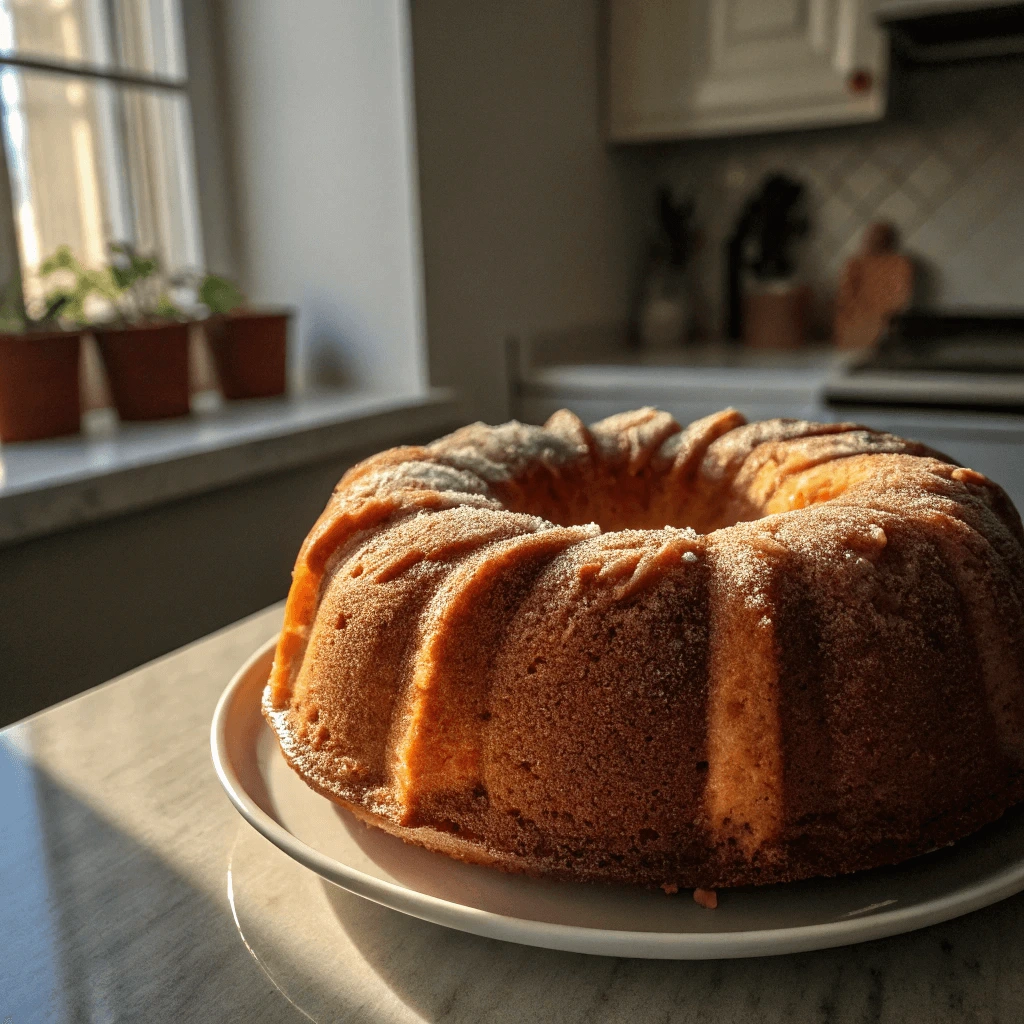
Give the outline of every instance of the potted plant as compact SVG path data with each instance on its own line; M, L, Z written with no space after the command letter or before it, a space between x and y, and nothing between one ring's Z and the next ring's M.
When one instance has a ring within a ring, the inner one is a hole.
M74 302L70 315L86 323L85 299L92 295L104 301L114 317L92 326L105 367L115 405L122 421L152 420L189 414L188 323L167 296L156 259L139 255L129 244L113 244L111 265L99 271L84 268L66 246L61 248L47 263L47 272L64 271L72 274Z
M0 441L9 442L32 440L74 434L80 430L81 418L79 367L81 332L62 329L58 318L68 301L68 296L58 294L50 297L41 316L33 319L25 310L20 280L14 279L0 302Z
M211 313L205 322L207 339L216 364L222 392L228 400L281 395L286 391L286 358L288 326L291 311L254 309L248 306L244 295L234 283L221 276L209 274L199 284L198 297Z

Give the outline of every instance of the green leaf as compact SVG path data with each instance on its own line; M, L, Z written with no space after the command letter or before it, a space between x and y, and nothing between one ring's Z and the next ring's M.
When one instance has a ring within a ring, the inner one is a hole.
M203 279L198 292L198 299L214 314L224 314L245 305L246 300L244 294L233 282L226 278L210 274Z
M158 262L154 257L141 257L129 243L110 243L110 249L115 257L110 266L110 271L113 279L119 289L126 290L141 282L153 276L158 271Z
M83 298L76 295L69 296L67 304L62 309L62 315L64 319L78 325L85 325L88 321L85 311Z
M143 280L153 275L157 271L158 267L157 261L152 258L142 258L136 256L132 258L132 268L137 280Z
M38 272L44 277L61 270L69 270L77 275L81 272L82 268L68 245L62 245L52 254L41 262Z
M84 325L88 320L85 310L85 305L90 296L98 296L110 303L116 303L124 290L118 285L110 268L94 269L83 266L67 245L62 245L40 264L40 274L45 277L58 272L72 275L72 284L63 284L47 292L45 298L47 309L40 323L58 318Z
M128 243L111 243L112 263L102 268L84 267L67 245L61 246L41 264L40 271L43 276L59 272L73 276L73 284L63 283L46 294L47 311L43 319L57 318L81 324L87 324L86 305L93 297L112 307L116 317L124 322L143 322L154 317L184 320L183 314L173 304L163 289L159 262L154 256L141 256Z
M154 311L155 316L162 319L179 320L185 320L184 314L175 306L166 293L164 293L158 298Z

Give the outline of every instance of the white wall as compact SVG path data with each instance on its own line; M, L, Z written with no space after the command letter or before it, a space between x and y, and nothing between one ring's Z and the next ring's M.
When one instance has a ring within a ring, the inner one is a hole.
M508 417L502 338L509 332L538 333L626 320L629 315L653 198L643 155L631 150L609 151L599 130L599 1L586 0L413 0L411 5L430 364L434 381L455 385L468 397L471 414L493 422Z
M296 374L299 385L342 381L399 395L421 392L426 382L419 231L409 65L408 12L405 0L223 0L221 27L226 56L226 118L231 138L238 273L255 301L294 304L299 310Z

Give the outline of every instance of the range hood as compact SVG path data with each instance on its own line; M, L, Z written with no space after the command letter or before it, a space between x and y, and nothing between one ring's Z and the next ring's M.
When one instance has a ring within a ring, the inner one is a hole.
M994 0L879 0L876 15L881 24L890 29L894 48L914 62L931 63L1024 53L1024 2L998 2Z

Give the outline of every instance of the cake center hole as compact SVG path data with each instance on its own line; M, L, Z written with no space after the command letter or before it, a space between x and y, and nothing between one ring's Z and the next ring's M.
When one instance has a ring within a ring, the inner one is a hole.
M501 496L508 510L535 515L562 526L573 526L597 523L603 532L630 530L654 530L668 527L694 529L699 535L759 517L759 510L740 509L720 495L683 487L663 474L643 472L634 476L624 472L600 471L555 479L547 473L517 483Z

